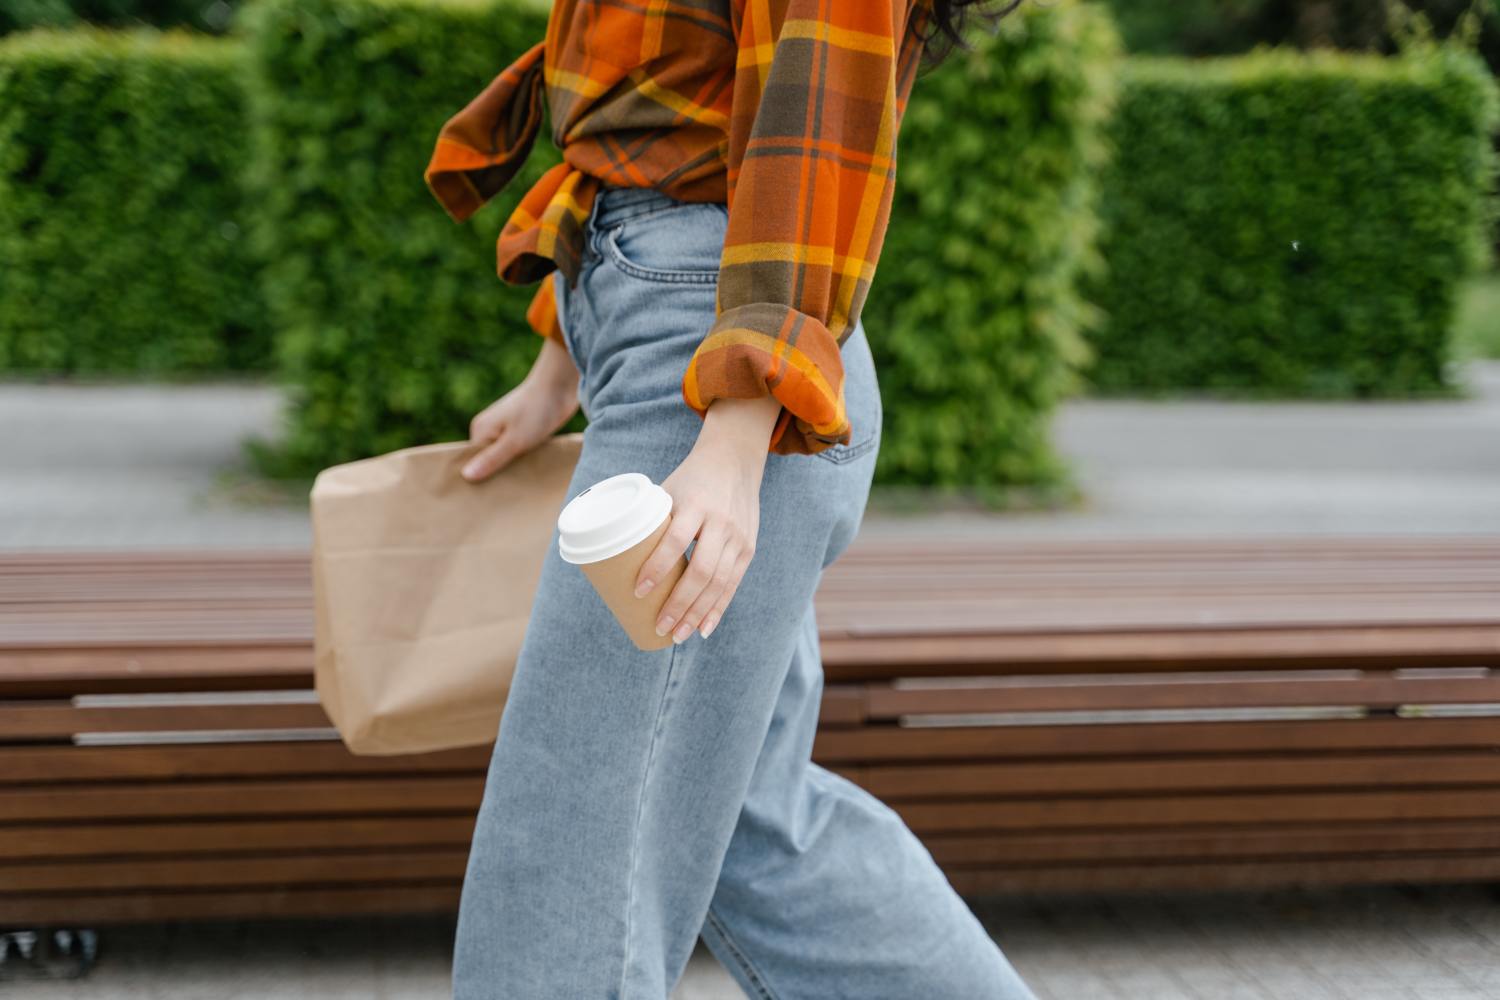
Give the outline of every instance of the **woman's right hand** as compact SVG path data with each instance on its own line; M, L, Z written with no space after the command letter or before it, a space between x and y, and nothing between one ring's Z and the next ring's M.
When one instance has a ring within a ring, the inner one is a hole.
M579 374L567 350L553 339L546 338L537 359L528 375L520 384L477 414L471 422L469 435L472 442L489 442L462 469L463 478L473 482L481 481L504 467L516 457L541 444L556 433L577 411Z

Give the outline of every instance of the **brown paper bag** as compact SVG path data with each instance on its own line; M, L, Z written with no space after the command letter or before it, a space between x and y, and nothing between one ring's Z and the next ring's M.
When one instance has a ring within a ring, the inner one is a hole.
M482 446L468 441L419 446L322 470L311 491L315 617L315 689L324 708L351 752L370 755L405 754L484 744L494 740L545 557L582 447L582 433L555 436L480 483L468 483L458 471Z

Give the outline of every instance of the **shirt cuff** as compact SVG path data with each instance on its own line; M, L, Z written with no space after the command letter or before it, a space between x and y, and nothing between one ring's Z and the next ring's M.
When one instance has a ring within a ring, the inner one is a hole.
M712 402L719 398L760 398L770 393L784 405L770 439L768 451L780 454L813 454L836 444L848 444L851 436L843 392L844 376L840 343L818 319L785 305L773 303L751 303L722 312L691 358L682 379L682 398L702 418Z
M526 312L526 318L533 331L543 337L554 340L567 350L567 344L563 337L555 296L554 275L548 274L541 282Z

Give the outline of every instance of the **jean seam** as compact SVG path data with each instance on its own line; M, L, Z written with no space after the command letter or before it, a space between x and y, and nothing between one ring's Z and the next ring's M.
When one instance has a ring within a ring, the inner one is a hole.
M673 684L674 669L681 644L674 644L670 652L660 700L642 776L635 820L632 827L630 869L627 886L625 942L618 997L625 1000L625 987L631 964L631 945L634 928L633 913L635 901L635 890L641 854L639 849L641 824L651 771L654 763L663 721Z
M867 452L876 445L879 435L873 435L864 441L846 446L835 445L814 453L816 455L836 464L841 464L859 457Z
M745 974L759 995L758 1000L777 1000L776 996L771 990L763 975L756 969L745 954L743 950L729 933L726 926L710 906L706 915L708 921L723 941L731 956Z
M567 351L576 368L582 368L572 336L572 323L570 315L572 299L572 294L564 293L563 297L558 309L558 324L563 345ZM549 274L546 280L557 282L560 271ZM554 294L557 289L554 284ZM566 285L566 278L562 279Z

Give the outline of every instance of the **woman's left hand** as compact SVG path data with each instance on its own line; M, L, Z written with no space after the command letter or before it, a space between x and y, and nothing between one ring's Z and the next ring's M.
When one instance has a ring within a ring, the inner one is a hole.
M668 572L696 538L690 561L663 607L656 626L659 636L671 631L675 643L685 640L696 627L706 639L717 625L753 558L759 528L759 495L771 431L782 408L774 396L751 399L724 398L712 402L705 415L703 428L691 452L661 484L673 498L671 524L637 576L636 596L643 596Z

